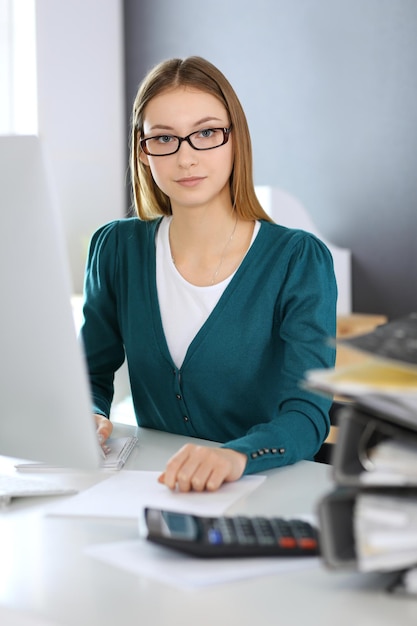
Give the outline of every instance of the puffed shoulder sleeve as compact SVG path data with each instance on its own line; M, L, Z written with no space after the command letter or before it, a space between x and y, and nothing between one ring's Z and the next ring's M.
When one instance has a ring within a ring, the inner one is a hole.
M277 466L291 464L303 459L313 459L328 434L330 424L329 413L331 399L311 392L301 384L307 370L333 367L335 362L335 349L330 340L335 338L337 289L331 253L325 244L311 234L298 231L293 236L290 250L287 255L285 277L276 299L274 329L271 339L275 353L282 355L274 372L267 372L266 376L274 376L275 386L272 379L268 389L274 389L273 405L276 409L273 415L265 415L263 420L251 428L243 438L224 444L248 455L247 473L259 472Z
M123 343L120 332L117 308L117 283L116 278L118 258L118 222L114 221L98 229L91 239L86 266L84 285L84 320L80 334L85 354L91 388L93 412L109 416L114 392L114 373L122 365L125 356Z

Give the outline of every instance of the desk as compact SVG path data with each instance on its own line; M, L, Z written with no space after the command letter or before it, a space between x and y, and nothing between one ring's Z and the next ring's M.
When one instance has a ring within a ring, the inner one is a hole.
M0 605L32 612L62 626L211 626L264 624L294 626L391 626L396 623L405 626L417 624L417 601L409 598L392 597L381 591L375 577L351 573L329 572L324 567L282 574L189 591L182 591L142 577L137 577L91 558L82 552L86 546L96 543L130 540L137 537L136 524L130 521L120 521L55 518L44 516L44 508L49 498L18 501L0 512ZM265 514L301 514L314 510L317 499L332 488L330 467L319 463L302 462L292 466L267 472L267 480L256 490L229 509L231 513ZM188 438L138 428L139 444L128 460L127 469L161 470L167 459ZM88 473L65 473L65 481L82 489L102 479L102 472ZM136 431L135 427L115 425L115 435L122 436Z

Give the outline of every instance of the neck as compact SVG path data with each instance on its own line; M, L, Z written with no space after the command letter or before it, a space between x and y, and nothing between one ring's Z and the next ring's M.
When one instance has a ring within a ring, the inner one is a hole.
M174 213L172 219L170 227L170 242L173 253L175 249L177 255L194 251L199 251L202 255L207 254L209 255L218 253L226 238L231 232L236 223L237 213L231 208L216 214L210 211L193 211L188 214L182 212L178 214Z
M192 219L179 219L174 215L170 225L170 231L169 235L172 259L177 269L187 281L198 286L212 285L222 281L238 267L249 245L253 230L253 222L247 222L239 219L237 214L234 210L217 218L211 213L204 216L193 214Z

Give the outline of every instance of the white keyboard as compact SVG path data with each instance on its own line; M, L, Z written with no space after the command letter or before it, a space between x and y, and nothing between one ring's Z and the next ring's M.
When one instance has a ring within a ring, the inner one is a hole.
M58 484L52 482L13 475L0 475L0 505L5 505L9 504L12 498L38 496L50 496L72 494L78 491L68 487L64 487Z

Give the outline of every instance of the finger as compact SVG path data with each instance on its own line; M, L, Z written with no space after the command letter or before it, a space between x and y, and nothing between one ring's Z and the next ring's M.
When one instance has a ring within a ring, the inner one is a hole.
M208 462L201 463L199 466L191 477L191 486L193 490L197 492L201 492L205 490L207 485L207 482L212 473L213 469L212 465Z
M157 481L162 484L166 484L165 481L165 472L163 472L158 476Z
M176 453L168 460L165 470L163 474L164 483L171 489L176 489L177 479L178 473L184 463L187 459L192 450L193 444L186 444Z
M179 491L184 492L188 492L193 489L193 485L192 480L200 466L200 459L195 456L190 456L179 469L177 473L176 479L176 483Z
M205 490L207 481L211 473L211 469L208 467L204 469L200 466L195 474L191 476L190 483L190 487L186 486L185 489L180 487L180 485L178 485L179 490L191 491L191 489L197 492L201 492ZM166 471L160 474L157 480L161 484L167 485L166 476ZM173 489L176 489L178 483L175 483Z
M187 492L192 489L191 479L200 465L202 456L201 454L202 450L201 447L193 444L187 444L176 454L168 461L165 471L165 482L172 490L177 486L180 491Z
M221 487L224 482L227 482L227 473L225 473L224 468L215 467L208 477L206 481L205 487L207 491L213 492L217 490Z
M103 445L105 441L109 438L111 434L113 429L113 425L109 419L103 416L95 414L94 416L96 423L96 433L100 444Z
M226 482L230 482L240 478L244 470L246 459L245 455L226 449L212 449L208 457L210 472L206 477L205 482L205 489L208 491L215 491L221 487Z

